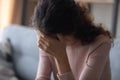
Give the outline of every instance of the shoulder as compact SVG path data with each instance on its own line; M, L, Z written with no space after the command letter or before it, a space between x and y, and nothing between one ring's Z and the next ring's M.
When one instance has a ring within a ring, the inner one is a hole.
M95 41L89 44L89 53L91 53L99 49L104 50L105 48L109 48L110 50L111 47L112 39L107 36L102 35L98 35L100 36L96 37Z

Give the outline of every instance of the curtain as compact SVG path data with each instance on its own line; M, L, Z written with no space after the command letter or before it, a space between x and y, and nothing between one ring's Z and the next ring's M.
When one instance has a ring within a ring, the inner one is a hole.
M21 24L22 15L23 1L24 0L0 0L0 30L4 27L11 24Z

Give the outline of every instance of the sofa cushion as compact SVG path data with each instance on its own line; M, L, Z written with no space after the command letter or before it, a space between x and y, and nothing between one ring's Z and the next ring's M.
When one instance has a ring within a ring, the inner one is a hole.
M39 51L36 44L36 35L34 30L30 29L25 26L13 25L9 26L8 26L4 28L2 32L1 37L3 39L9 38L11 41L13 48L14 51L13 56L14 66L18 75L25 80L34 80L36 75L37 68L39 59L38 54L39 56Z
M112 80L120 80L120 39L116 39L115 38L114 43L111 49L110 54L111 70L112 74Z

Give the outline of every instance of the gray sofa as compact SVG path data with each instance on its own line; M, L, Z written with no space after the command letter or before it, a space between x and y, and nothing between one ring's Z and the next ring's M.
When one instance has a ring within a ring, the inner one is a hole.
M120 80L120 39L115 39L112 47L110 52L110 56L111 68L112 76L112 80Z
M1 39L3 40L8 38L12 41L11 42L13 49L13 59L15 70L17 74L21 79L22 80L34 80L35 78L36 73L39 59L38 54L39 56L39 51L36 44L36 35L34 31L34 30L26 28L26 26L12 25L9 26L4 28L1 35Z
M10 25L10 26L4 28L0 37L3 39L10 38L13 48L14 54L13 52L13 57L14 65L17 75L23 79L20 80L34 80L35 78L36 73L39 59L38 57L39 53L39 49L37 48L36 41L36 34L34 30L32 29L30 29L25 26L14 25ZM112 76L112 80L120 80L120 40L116 40L114 41L114 45L111 49L110 53L111 67ZM53 76L52 79L53 80Z

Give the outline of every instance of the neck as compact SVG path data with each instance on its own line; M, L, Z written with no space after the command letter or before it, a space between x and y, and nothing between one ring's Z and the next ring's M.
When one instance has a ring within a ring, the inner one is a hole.
M66 45L69 46L76 46L79 42L80 44L80 40L75 39L73 36L71 37L72 36L66 38Z

